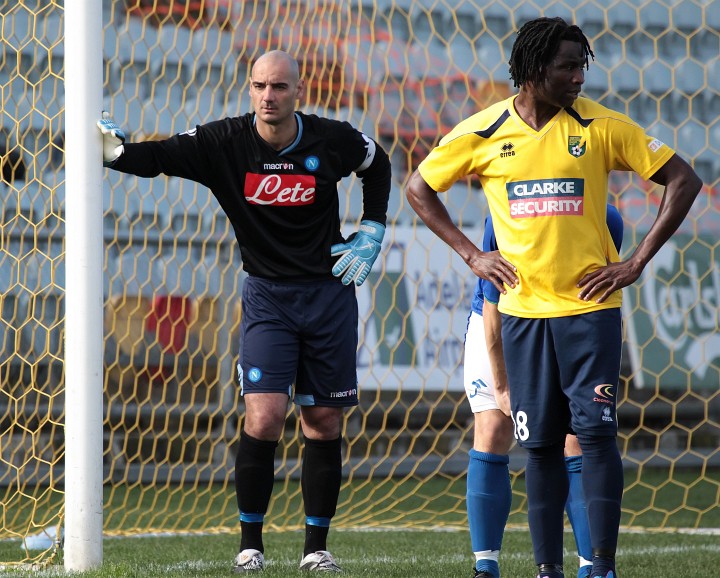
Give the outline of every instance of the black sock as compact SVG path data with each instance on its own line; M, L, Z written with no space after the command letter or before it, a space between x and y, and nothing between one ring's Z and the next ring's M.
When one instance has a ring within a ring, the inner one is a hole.
M623 490L623 468L615 437L605 437L587 436L578 434L578 440L582 449L583 457L582 480L594 557L599 554L604 557L612 557L617 549L618 535L621 516L621 505Z
M569 481L565 467L564 454L564 439L563 442L546 447L528 448L525 478L528 501L528 519L536 564L563 565L564 508L568 493Z
M304 555L323 550L327 550L327 538L329 530L329 526L319 526L308 524L305 525L305 536Z
M305 437L305 444L301 478L303 496L306 518L306 537L304 551L305 555L320 550L327 550L327 537L331 520L335 513L337 504L342 477L341 454L341 437L334 440L313 440Z
M262 538L263 518L267 511L272 493L274 481L274 456L278 441L266 441L255 439L242 431L235 466L235 483L237 500L241 521L241 550L252 548L264 552Z
M241 541L239 551L242 551L248 549L254 549L264 553L264 546L262 536L263 526L263 522L248 522L240 521L241 531Z

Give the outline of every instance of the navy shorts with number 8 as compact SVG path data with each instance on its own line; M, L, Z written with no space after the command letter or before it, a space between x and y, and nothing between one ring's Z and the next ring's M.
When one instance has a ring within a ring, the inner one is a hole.
M612 308L573 316L537 319L519 318L502 313L502 335L516 440L523 447L543 447L560 442L571 432L596 436L617 436L616 401L620 370L622 337L622 322L620 308Z

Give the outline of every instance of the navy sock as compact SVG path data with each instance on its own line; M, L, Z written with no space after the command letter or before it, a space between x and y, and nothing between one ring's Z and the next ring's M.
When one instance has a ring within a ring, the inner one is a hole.
M564 442L540 448L528 448L527 464L525 473L528 502L528 519L536 564L544 564L563 565L563 557L564 507L568 492L568 477L565 469Z
M326 542L331 519L335 514L342 478L341 445L342 440L339 436L336 440L313 440L306 437L304 451L301 476L301 483L306 519L306 535L304 551L304 555L321 550L327 550Z
M622 463L615 437L599 437L578 435L578 440L582 449L583 459L582 478L593 550L593 556L599 555L603 557L613 558L617 547L624 479Z
M267 511L272 493L274 481L274 456L278 442L258 440L248 435L243 431L240 436L240 441L235 464L235 487L241 525L241 541L240 550L251 548L263 552L262 532L264 515Z
M586 506L582 484L582 456L570 456L565 458L566 469L568 473L569 481L569 487L568 498L565 507L573 532L577 548L578 555L588 561L592 560L592 549L588 519Z

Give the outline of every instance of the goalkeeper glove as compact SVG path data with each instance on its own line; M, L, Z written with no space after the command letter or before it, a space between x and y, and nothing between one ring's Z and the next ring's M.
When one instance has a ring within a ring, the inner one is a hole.
M125 134L110 117L109 113L104 111L102 115L102 119L96 122L103 136L103 166L107 167L111 166L124 151L123 144L125 140Z
M385 232L385 226L373 221L363 220L360 224L360 230L349 237L348 242L332 245L331 250L331 256L340 256L331 271L337 277L343 275L342 284L347 285L354 281L355 285L359 286L364 282L380 252L382 240Z

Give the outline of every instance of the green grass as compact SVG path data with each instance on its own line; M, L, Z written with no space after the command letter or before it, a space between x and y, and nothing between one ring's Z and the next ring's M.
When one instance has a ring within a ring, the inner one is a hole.
M342 576L389 578L471 576L472 558L467 531L408 531L336 531L331 533L329 546L345 570ZM78 574L87 578L122 578L229 577L231 561L237 551L238 539L233 534L144 538L112 538L104 541L103 565L98 569ZM678 578L714 578L717 574L717 561L720 551L717 535L696 535L659 533L629 533L622 535L618 558L618 570L621 578L673 577ZM265 546L269 564L262 576L267 578L305 576L298 568L303 539L301 532L266 533ZM535 573L528 533L523 531L510 531L506 533L501 563L504 578L533 578ZM31 575L40 578L64 575L62 560L57 560L56 565L32 572L10 567L0 570L0 576L11 578ZM575 576L577 562L569 551L565 561L567 578ZM18 549L18 544L0 543L0 555L6 556L8 547ZM565 543L568 549L572 547L572 537L567 533Z
M437 475L429 479L359 481L344 485L329 545L349 576L405 577L470 576L472 563L464 503L465 479ZM239 543L234 492L232 486L106 486L104 501L106 534L142 534L150 528L181 534L169 537L106 537L103 568L82 575L92 578L227 576ZM648 470L627 472L618 567L622 578L660 577L697 578L716 576L720 550L719 471L707 470L701 478L696 471ZM297 569L303 540L301 530L303 519L299 485L291 480L277 483L268 520L265 544L270 564L263 576L301 576ZM5 524L18 534L4 534L0 540L0 577L28 576L16 564L26 559L16 536L35 533L38 527L56 524L62 503L61 492L40 492L37 496L5 503ZM525 510L523 477L513 479L514 500L501 561L504 578L531 578L535 577ZM32 572L32 576L63 576L62 552L45 568ZM565 539L567 578L572 578L577 570L571 533ZM671 528L696 528L698 533L682 532ZM33 558L48 560L43 553L33 552Z

